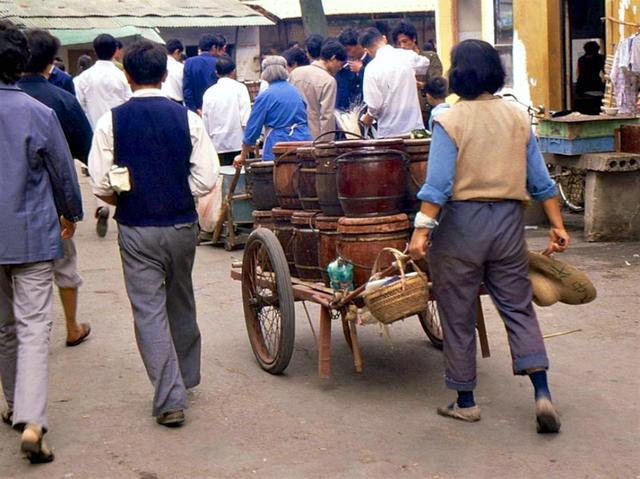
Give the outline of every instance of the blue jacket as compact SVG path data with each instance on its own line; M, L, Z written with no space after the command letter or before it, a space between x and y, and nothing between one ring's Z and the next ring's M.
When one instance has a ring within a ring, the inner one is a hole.
M263 150L263 160L274 160L274 155L272 149L275 144L279 142L305 141L313 139L308 128L306 104L300 92L292 85L285 81L277 81L270 84L268 88L257 97L249 118L245 131L243 143L254 146L264 127L270 129L267 133Z
M0 264L20 264L52 260L61 257L62 251L59 222L59 214L72 221L80 221L83 215L81 196L72 158L59 122L54 111L34 99L14 85L7 85L0 82L0 170L0 226Z
M49 82L56 86L65 90L71 94L75 96L75 87L72 76L64 71L59 69L58 67L54 67L49 77Z
M33 75L22 78L17 84L20 88L31 96L55 111L60 122L73 158L77 159L86 165L91 145L93 133L90 123L75 96L49 83L41 75Z
M183 91L185 104L190 110L195 111L202 108L204 94L207 89L216 83L218 79L215 68L217 61L217 57L205 52L195 57L188 58L185 63L184 67L183 86Z

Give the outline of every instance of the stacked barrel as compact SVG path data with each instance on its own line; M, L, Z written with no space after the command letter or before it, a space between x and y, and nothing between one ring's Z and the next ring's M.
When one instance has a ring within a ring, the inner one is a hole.
M273 174L273 189L263 188L260 173L269 167L252 163L251 168L252 193L257 210L254 214L257 227L266 227L274 230L285 252L293 275L307 281L322 281L328 285L327 265L340 256L354 265L354 285L359 286L368 280L376 257L383 248L390 247L403 250L410 238L411 224L410 217L420 208L415 196L425 179L430 140L383 139L379 140L347 140L316 143L304 142L278 144L273 148L276 159L271 167ZM269 204L258 195L277 199L278 206L268 211Z

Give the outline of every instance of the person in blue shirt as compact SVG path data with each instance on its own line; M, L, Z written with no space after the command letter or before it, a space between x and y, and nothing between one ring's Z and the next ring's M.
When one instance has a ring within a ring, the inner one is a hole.
M259 136L265 127L265 138L262 156L262 160L274 160L273 146L278 142L311 141L312 139L307 122L307 109L303 97L295 87L287 82L288 77L286 60L279 56L270 56L263 61L262 66L263 71L261 79L269 83L269 87L257 97L247 124L245 128L242 152L234 163L237 168L241 167L254 147Z
M443 327L446 386L458 393L457 401L438 409L438 414L470 422L480 421L480 410L475 401L473 391L476 386L475 341L476 310L481 283L486 288L506 325L514 374L528 375L534 387L535 411L539 433L554 433L560 430L560 418L552 402L547 379L548 357L532 301L533 297L524 232L523 203L532 199L540 202L552 225L546 254L565 251L570 241L561 216L555 183L551 179L531 128L528 115L517 105L494 95L504 84L506 75L497 50L488 43L476 39L460 42L452 51L449 86L462 100L435 119L426 183L417 195L423 204L416 216L409 252L415 260L429 256L429 267Z
M435 118L450 108L450 105L446 102L446 98L448 95L448 87L447 80L442 77L434 77L427 80L424 90L428 104L432 107L428 122L428 130L433 132L433 124Z
M49 73L49 82L58 87L66 91L75 96L75 87L72 76L65 71L58 67L58 66L55 62ZM63 65L60 60L59 64Z
M199 45L200 54L194 57L188 58L184 65L183 86L184 101L186 106L191 110L201 115L202 111L203 96L207 89L216 83L218 79L215 68L217 57L225 54L226 48L226 39L220 34L205 34L200 38Z

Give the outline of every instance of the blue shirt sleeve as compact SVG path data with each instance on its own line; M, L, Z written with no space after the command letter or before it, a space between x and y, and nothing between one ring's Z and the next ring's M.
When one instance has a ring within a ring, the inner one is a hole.
M456 166L456 161L458 152L454 143L441 125L435 122L433 132L428 164L428 171L426 181L417 196L419 200L443 206L447 202L452 195Z
M265 124L269 100L269 96L267 90L257 96L254 105L252 109L245 129L243 143L246 145L254 145L260 135Z
M183 74L183 93L185 104L187 108L195 112L197 108L195 100L193 86L192 84L193 80L192 78L193 72L192 73L193 62L187 61L185 63Z
M527 188L528 192L533 199L537 201L544 201L557 195L557 188L556 184L551 178L545 162L539 147L534 133L531 131L527 154Z

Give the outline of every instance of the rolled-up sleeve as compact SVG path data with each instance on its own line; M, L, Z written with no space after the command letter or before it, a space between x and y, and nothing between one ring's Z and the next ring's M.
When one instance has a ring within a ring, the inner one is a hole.
M206 196L214 187L218 178L220 167L218 155L210 138L206 131L203 121L197 114L189 111L188 117L192 147L192 152L190 162L190 170L189 183L192 195L196 197Z
M557 185L551 178L542 154L539 148L535 135L532 130L530 137L527 154L527 188L528 192L533 199L537 201L543 201L551 198L557 195Z
M422 201L432 203L442 206L449 200L452 195L456 167L456 163L458 151L454 143L441 125L435 122L433 133L428 162L428 170L426 182L416 196Z

